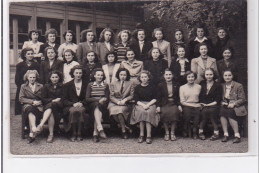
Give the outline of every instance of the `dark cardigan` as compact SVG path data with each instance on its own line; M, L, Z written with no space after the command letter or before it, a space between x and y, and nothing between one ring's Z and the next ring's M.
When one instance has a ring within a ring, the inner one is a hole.
M207 93L207 84L205 80L203 80L203 82L202 80L200 84L201 86L201 91L199 97L200 103L204 103L207 104L211 103L215 101L216 101L218 105L219 104L222 98L222 89L221 85L217 82L214 81L214 83L211 88L208 94Z

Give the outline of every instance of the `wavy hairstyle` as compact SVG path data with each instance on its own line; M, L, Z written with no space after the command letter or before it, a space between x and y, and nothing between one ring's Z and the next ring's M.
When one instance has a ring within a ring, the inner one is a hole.
M24 62L26 59L26 54L28 51L32 51L34 54L34 50L32 48L28 47L27 47L23 49L22 50L20 54L20 55Z
M113 30L109 28L105 28L105 30L104 28L100 34L99 40L100 42L104 42L105 40L104 36L105 32L110 32L111 33L111 37L110 42L112 45L114 42L114 34Z

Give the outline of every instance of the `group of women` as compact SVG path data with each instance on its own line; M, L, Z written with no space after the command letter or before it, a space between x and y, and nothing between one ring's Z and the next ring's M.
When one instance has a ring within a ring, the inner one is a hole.
M153 34L155 41L147 42L144 29L137 29L132 33L128 30L121 30L118 35L119 43L113 43L114 33L110 28L105 28L100 35L99 41L97 44L95 33L89 28L82 33L83 42L78 45L72 42L75 37L73 31L68 30L63 35L66 42L60 45L56 44L57 31L53 28L46 31L46 43L42 43L37 40L40 34L37 30L29 31L29 41L25 41L21 54L22 61L17 64L15 80L17 88L15 111L16 115L22 113L26 120L25 126L29 129L29 143L33 142L38 134L43 130L44 124L48 121L49 134L46 142L51 143L54 139L54 133L59 132L59 124L62 118L65 132L71 132L71 141L83 141L82 131L87 122L93 130L93 141L97 142L102 138L107 138L102 123L103 116L111 116L118 124L122 133L122 138L127 139L132 130L131 126L139 124L140 132L138 142L152 144L152 127L157 127L161 121L165 130L164 141L176 141L175 130L182 116L183 124L182 134L186 138L191 126L193 139L199 138L205 141L204 128L210 118L214 130L209 140L217 140L220 136L218 126L218 120L220 120L224 134L222 142L227 142L229 138L228 121L234 132L234 138L233 143L240 143L238 117L246 115L244 90L242 85L234 80L238 70L233 59L234 54L231 41L224 28L218 28L218 39L215 44L208 38L205 27L197 27L196 35L187 45L184 41L183 31L177 29L174 36L176 40L172 45L164 39L164 34L161 28L154 29Z

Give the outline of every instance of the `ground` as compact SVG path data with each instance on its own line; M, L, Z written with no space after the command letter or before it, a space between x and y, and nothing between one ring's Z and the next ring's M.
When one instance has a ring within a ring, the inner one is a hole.
M160 130L159 133L155 133L153 139L153 143L149 145L150 144L143 143L141 144L137 143L137 136L126 140L121 139L118 129L111 130L105 129L108 135L108 139L102 141L98 143L93 143L92 139L90 134L85 137L83 141L79 142L70 142L68 136L64 135L61 135L55 138L53 143L46 143L47 135L47 126L44 130L44 133L38 136L35 142L31 144L27 144L27 139L21 139L21 116L19 115L17 116L11 115L10 120L11 120L10 131L11 129L10 138L10 149L12 154L17 155L41 155L64 154L144 154L167 153L243 153L248 151L248 142L247 138L241 138L241 143L237 144L233 144L231 139L226 143L222 143L221 140L213 141L208 140L208 139L204 141L200 140L195 140L188 138L182 138L181 136L177 136L177 141L163 141L163 134Z

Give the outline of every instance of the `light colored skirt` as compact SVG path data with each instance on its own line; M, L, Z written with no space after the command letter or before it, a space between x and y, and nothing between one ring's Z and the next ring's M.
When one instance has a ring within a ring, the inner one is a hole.
M142 106L136 105L134 107L131 116L130 120L130 124L134 125L135 124L140 122L143 121L151 123L154 127L157 127L160 120L160 118L158 114L156 112L156 106L155 104L151 106L150 106L148 110L145 110ZM142 103L146 104L149 102L143 102Z
M127 120L129 115L130 115L130 110L131 112L130 107L132 107L127 105L123 106L117 105L111 102L110 102L108 106L109 114L110 116L115 115L121 114L123 115L125 120Z

